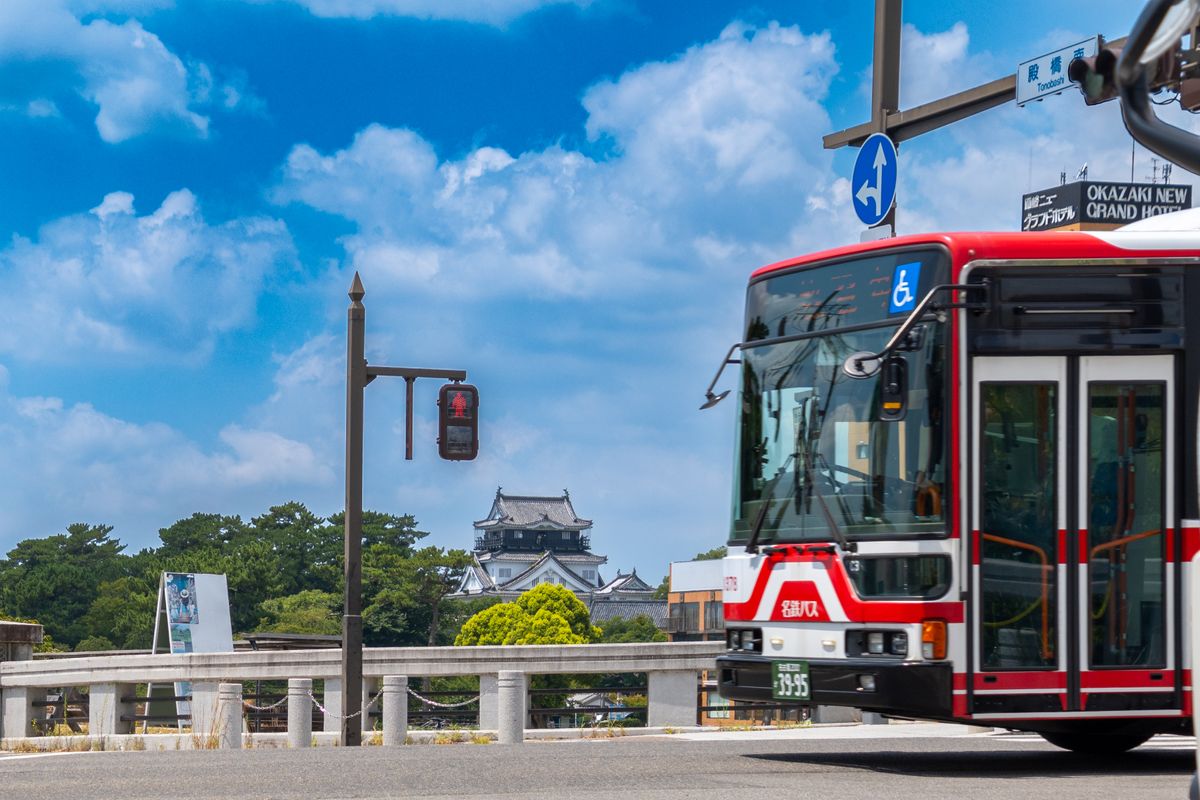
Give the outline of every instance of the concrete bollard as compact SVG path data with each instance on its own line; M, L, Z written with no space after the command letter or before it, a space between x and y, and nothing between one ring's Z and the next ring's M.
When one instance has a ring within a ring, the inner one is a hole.
M374 730L374 723L371 712L379 709L375 706L369 705L379 690L379 678L363 676L362 680L360 709L363 709L360 717L361 729L365 734Z
M526 675L521 671L501 671L498 675L498 741L502 744L521 744L524 738L526 699Z
M93 737L101 737L119 734L128 734L133 732L133 721L122 718L134 715L134 703L121 700L135 694L136 684L91 684L89 691L89 735Z
M190 707L192 732L194 737L198 737L202 739L215 737L217 726L218 683L207 681L192 682L192 689Z
M35 691L27 687L14 687L0 691L0 738L11 737L26 737L32 735L33 706ZM30 661L33 657L33 647L43 642L43 629L41 625L0 621L0 661Z
M341 680L329 678L324 680L324 690L322 704L325 710L323 721L323 731L328 732L341 733L341 722L340 715L344 713L342 699Z
M382 725L383 725L382 742L384 746L397 746L406 744L408 724L408 676L384 676L383 683L382 708L383 712Z
M2 690L2 709L0 709L0 730L5 738L26 737L34 735L33 723L35 689L28 687L9 687Z
M497 731L498 727L499 702L498 697L498 676L494 674L483 674L479 676L480 686L479 713L479 730Z
M290 678L288 682L287 721L288 748L303 748L310 747L312 742L312 702L310 696L312 688L312 678Z
M217 727L217 748L222 749L241 749L243 742L242 731L243 703L243 688L241 683L221 683L218 690Z
M648 727L691 727L697 725L698 705L698 673L694 671L653 671L648 673Z

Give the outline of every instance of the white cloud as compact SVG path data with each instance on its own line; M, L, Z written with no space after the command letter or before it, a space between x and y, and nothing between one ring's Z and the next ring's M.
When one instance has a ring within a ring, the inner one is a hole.
M204 358L220 335L253 322L257 300L268 275L294 260L292 242L282 222L264 217L242 218L212 226L204 220L194 195L186 189L169 194L156 211L138 217L130 193L112 192L91 212L62 218L43 227L35 241L17 237L0 254L0 315L7 323L0 330L0 351L22 358L66 362L105 356Z
M146 30L136 18L114 21L112 15L136 15L172 5L164 0L5 0L0 5L0 70L7 63L36 60L46 63L51 71L67 64L61 82L64 89L75 90L96 107L95 125L102 140L116 144L164 127L200 137L209 135L210 117L203 110L262 112L263 102L250 91L244 76L235 71L215 81L211 69L202 63L185 64L153 32ZM57 116L57 104L45 98L31 98L27 107L30 117Z
M220 432L221 445L209 452L169 426L159 423L136 424L107 415L87 403L67 404L57 397L14 397L0 381L0 447L7 456L0 464L0 503L8 510L0 524L0 542L55 534L74 521L114 524L121 539L149 544L155 530L201 509L232 513L258 513L267 507L259 502L264 495L282 502L282 491L334 485L337 475L328 465L319 461L308 445L273 432L230 425Z
M698 414L703 386L739 329L738 310L749 270L783 256L846 240L854 229L845 183L829 173L829 156L813 146L831 125L822 103L837 67L828 35L804 35L797 27L731 25L714 40L593 86L586 93L588 151L555 146L519 154L483 146L454 159L441 158L431 144L412 131L368 125L343 149L326 153L302 144L289 154L273 197L280 203L299 203L352 220L355 229L344 239L346 272L330 279L330 294L348 284L350 269L360 270L367 290L369 361L466 369L482 391L481 456L471 464L443 464L433 457L434 418L430 387L418 381L414 424L417 467L403 461L403 385L381 378L368 389L367 506L409 509L447 545L469 544L469 520L483 515L496 484L510 491L555 493L570 487L584 516L597 516L597 551L655 533L657 554L689 555L723 540L727 517L728 409ZM272 398L254 413L255 424L292 435L291 425L338 431L342 387L328 382L344 352L339 338L316 340L283 359ZM339 460L338 436L303 436ZM682 441L692 455L680 460Z
M289 0L304 7L316 16L367 19L378 16L399 16L433 20L456 20L501 26L521 16L545 7L566 5L588 8L595 0ZM250 0L254 2L266 2L269 0Z
M74 65L82 79L81 94L98 107L95 123L104 141L120 142L143 133L164 121L176 123L198 135L207 134L208 118L190 109L187 88L187 72L180 59L170 52L156 35L144 29L135 19L118 24L100 17L83 23L62 0L7 0L0 8L0 61L31 60L65 61Z
M700 268L725 268L732 259L746 265L793 236L793 228L829 231L822 203L809 201L829 191L828 157L807 146L830 127L822 102L835 68L830 39L773 24L759 29L736 23L715 41L690 49L671 61L649 64L591 88L584 97L588 137L613 154L605 159L555 146L517 155L484 146L457 160L442 161L429 143L413 132L373 125L361 130L347 148L328 155L302 144L291 151L274 197L280 202L299 202L355 221L358 230L344 239L350 265L374 282L470 297L530 293L546 297L578 297L612 293L651 281L675 282Z

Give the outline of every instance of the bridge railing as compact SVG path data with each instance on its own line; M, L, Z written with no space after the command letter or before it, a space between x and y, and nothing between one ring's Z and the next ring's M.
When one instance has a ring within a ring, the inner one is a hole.
M300 698L307 702L318 701L323 708L324 731L340 731L342 709L340 649L168 655L121 655L0 662L0 740L24 739L34 733L35 702L45 697L46 689L88 688L88 736L94 739L133 732L137 684L192 683L192 731L206 735L220 726L230 693L237 682L239 726L242 681L288 681L293 698L315 679L324 682L323 696ZM405 648L366 648L363 660L363 705L385 690L383 678L392 678L392 685L407 687L409 679L443 676L479 676L479 728L486 731L508 730L505 738L512 739L514 724L524 731L528 676L544 674L611 673L646 673L648 693L647 724L651 727L688 727L696 724L698 706L696 689L699 672L714 667L714 658L725 648L722 642L682 642L676 643ZM514 692L520 690L519 714L514 712ZM384 725L387 729L388 703L383 704ZM370 729L370 717L364 713L364 729ZM401 714L407 719L407 692ZM306 709L311 724L311 704ZM392 697L392 709L400 699Z

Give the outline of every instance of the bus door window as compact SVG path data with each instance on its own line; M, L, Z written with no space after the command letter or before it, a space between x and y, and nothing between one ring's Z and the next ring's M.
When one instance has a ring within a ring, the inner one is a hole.
M985 383L981 384L982 426L980 445L982 589L982 656L984 669L1014 669L1047 667L1055 664L1056 619L1057 509L1057 388L1055 383Z
M1164 666L1165 658L1163 501L1164 497L1164 388L1162 384L1090 384L1088 390L1088 576L1090 603L1090 652L1092 666Z

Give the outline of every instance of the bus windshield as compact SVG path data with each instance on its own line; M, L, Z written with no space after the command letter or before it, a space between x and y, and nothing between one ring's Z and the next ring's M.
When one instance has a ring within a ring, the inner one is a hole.
M853 352L878 352L906 315L886 313L887 297L881 309L871 295L890 294L893 270L914 262L910 252L906 261L892 254L782 276L751 286L749 340L758 326L760 343L743 344L734 509L730 543L746 543L757 529L756 543L886 538L901 534L944 535L946 514L945 325L933 319L924 320L901 348L908 370L907 412L901 421L879 421L880 376L857 380L844 374L842 365ZM933 285L945 270L938 252L920 254L930 263L921 272L920 288ZM884 276L882 289L869 290L876 276ZM785 314L780 305L789 303L793 313ZM774 317L768 329L763 319Z

